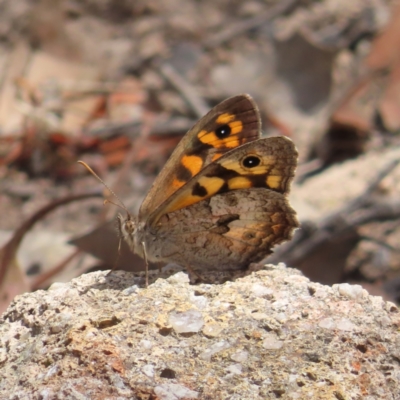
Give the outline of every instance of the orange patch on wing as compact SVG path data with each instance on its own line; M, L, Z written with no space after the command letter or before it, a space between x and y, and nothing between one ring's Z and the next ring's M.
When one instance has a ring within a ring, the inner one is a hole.
M242 189L249 188L253 186L251 181L245 177L239 177L241 176L230 179L228 182L228 185L229 189L233 190L236 189Z
M234 148L239 146L240 145L240 141L238 139L228 138L224 140L220 140L220 143L224 146L228 148Z
M267 187L271 188L272 189L278 189L281 187L282 177L280 176L275 175L271 176L267 176L266 183Z
M172 186L174 189L178 189L184 185L186 183L176 178L174 178L172 182Z
M203 130L201 131L200 131L198 135L198 139L203 143L205 144L209 144L213 142L214 141L218 140L214 132L210 132Z
M213 195L219 191L224 184L225 180L216 176L212 177L203 176L203 177L199 179L198 183L202 186L207 190L207 196L204 197L209 197Z
M234 114L224 113L225 114L221 114L217 119L216 122L220 124L227 124L231 122L231 121L235 119L235 115Z
M225 183L224 179L216 177L206 177L204 176L197 182L206 189L208 195L202 196L194 195L191 193L193 188L191 187L185 190L170 203L165 211L166 213L176 211L185 207L187 207L198 202L210 197L219 191L224 184Z
M243 125L241 121L239 119L238 121L234 121L230 123L229 124L229 125L231 129L231 133L235 135L239 133L243 130Z
M219 159L223 154L224 153L215 153L212 158L212 161L215 161Z
M198 174L202 168L203 164L203 161L201 157L193 155L188 156L184 155L181 160L182 165L188 170L189 170L192 175L192 177Z
M176 211L185 207L187 207L204 199L199 196L187 195L189 196L180 196L173 201L167 208L165 211L167 213L171 212Z

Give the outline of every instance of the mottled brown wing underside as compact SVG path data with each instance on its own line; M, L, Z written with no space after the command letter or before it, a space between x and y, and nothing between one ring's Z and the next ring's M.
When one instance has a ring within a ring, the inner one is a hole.
M284 194L261 188L236 190L214 196L209 199L163 216L157 230L157 236L162 244L160 255L160 261L175 262L183 266L188 265L199 272L206 270L230 270L246 268L249 263L259 261L269 254L274 246L291 238L294 229L299 226L295 211L290 206Z
M151 215L149 222L153 226L162 215L176 211L212 197L219 194L241 189L258 188L264 188L285 195L290 191L290 184L293 178L297 163L297 151L293 143L290 139L281 136L262 139L248 143L231 151L206 167L160 206L158 210Z
M208 165L230 150L259 138L261 126L258 108L249 95L240 95L228 99L214 107L211 111L198 121L194 126L183 138L160 173L142 204L139 214L139 219L144 220L168 198L172 195Z

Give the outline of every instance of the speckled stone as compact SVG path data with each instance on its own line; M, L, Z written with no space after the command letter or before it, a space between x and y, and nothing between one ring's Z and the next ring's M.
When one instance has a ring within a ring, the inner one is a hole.
M186 273L180 272L166 279L158 279L147 288L143 288L142 280L122 271L112 273L98 272L84 275L66 284L54 284L49 290L21 295L10 306L0 321L0 399L233 399L383 399L398 400L400 396L400 314L397 307L369 294L359 286L343 285L325 286L311 282L295 270L270 265L247 276L221 284L190 285Z

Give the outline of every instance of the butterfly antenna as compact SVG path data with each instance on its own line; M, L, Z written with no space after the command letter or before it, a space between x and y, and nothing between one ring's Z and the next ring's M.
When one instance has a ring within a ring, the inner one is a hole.
M117 199L120 204L117 204L111 201L106 199L104 202L104 204L110 203L124 210L129 216L130 214L122 200L118 197L114 191L100 178L88 164L83 161L79 160L78 163L82 165L100 182L104 185L106 189L108 189L111 194Z
M106 199L104 200L104 204L110 203L124 210L127 214L129 219L131 218L131 215L122 201L110 187L96 174L90 166L79 159L78 163L82 165L100 182L101 182L118 201L121 204L118 204L110 200ZM107 275L111 274L116 268L121 254L122 232L121 220L122 219L118 218L118 223L119 239L117 255L112 268Z

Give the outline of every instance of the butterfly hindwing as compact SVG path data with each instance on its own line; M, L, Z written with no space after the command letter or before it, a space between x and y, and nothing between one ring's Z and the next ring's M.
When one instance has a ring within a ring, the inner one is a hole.
M164 244L159 253L159 260L168 260L185 266L190 260L190 266L200 272L214 269L225 270L246 268L250 262L258 262L269 254L274 246L291 238L293 230L299 226L295 212L291 207L285 195L265 188L250 188L230 191L220 194L173 212L161 218L157 227L157 235L162 238ZM192 218L193 214L196 218L195 224Z
M286 195L290 189L290 184L293 178L297 162L297 151L292 141L285 137L281 136L262 139L245 144L227 153L204 168L162 204L152 215L149 222L154 224L161 216L187 207L216 195L234 190L256 188L264 188L274 192Z

